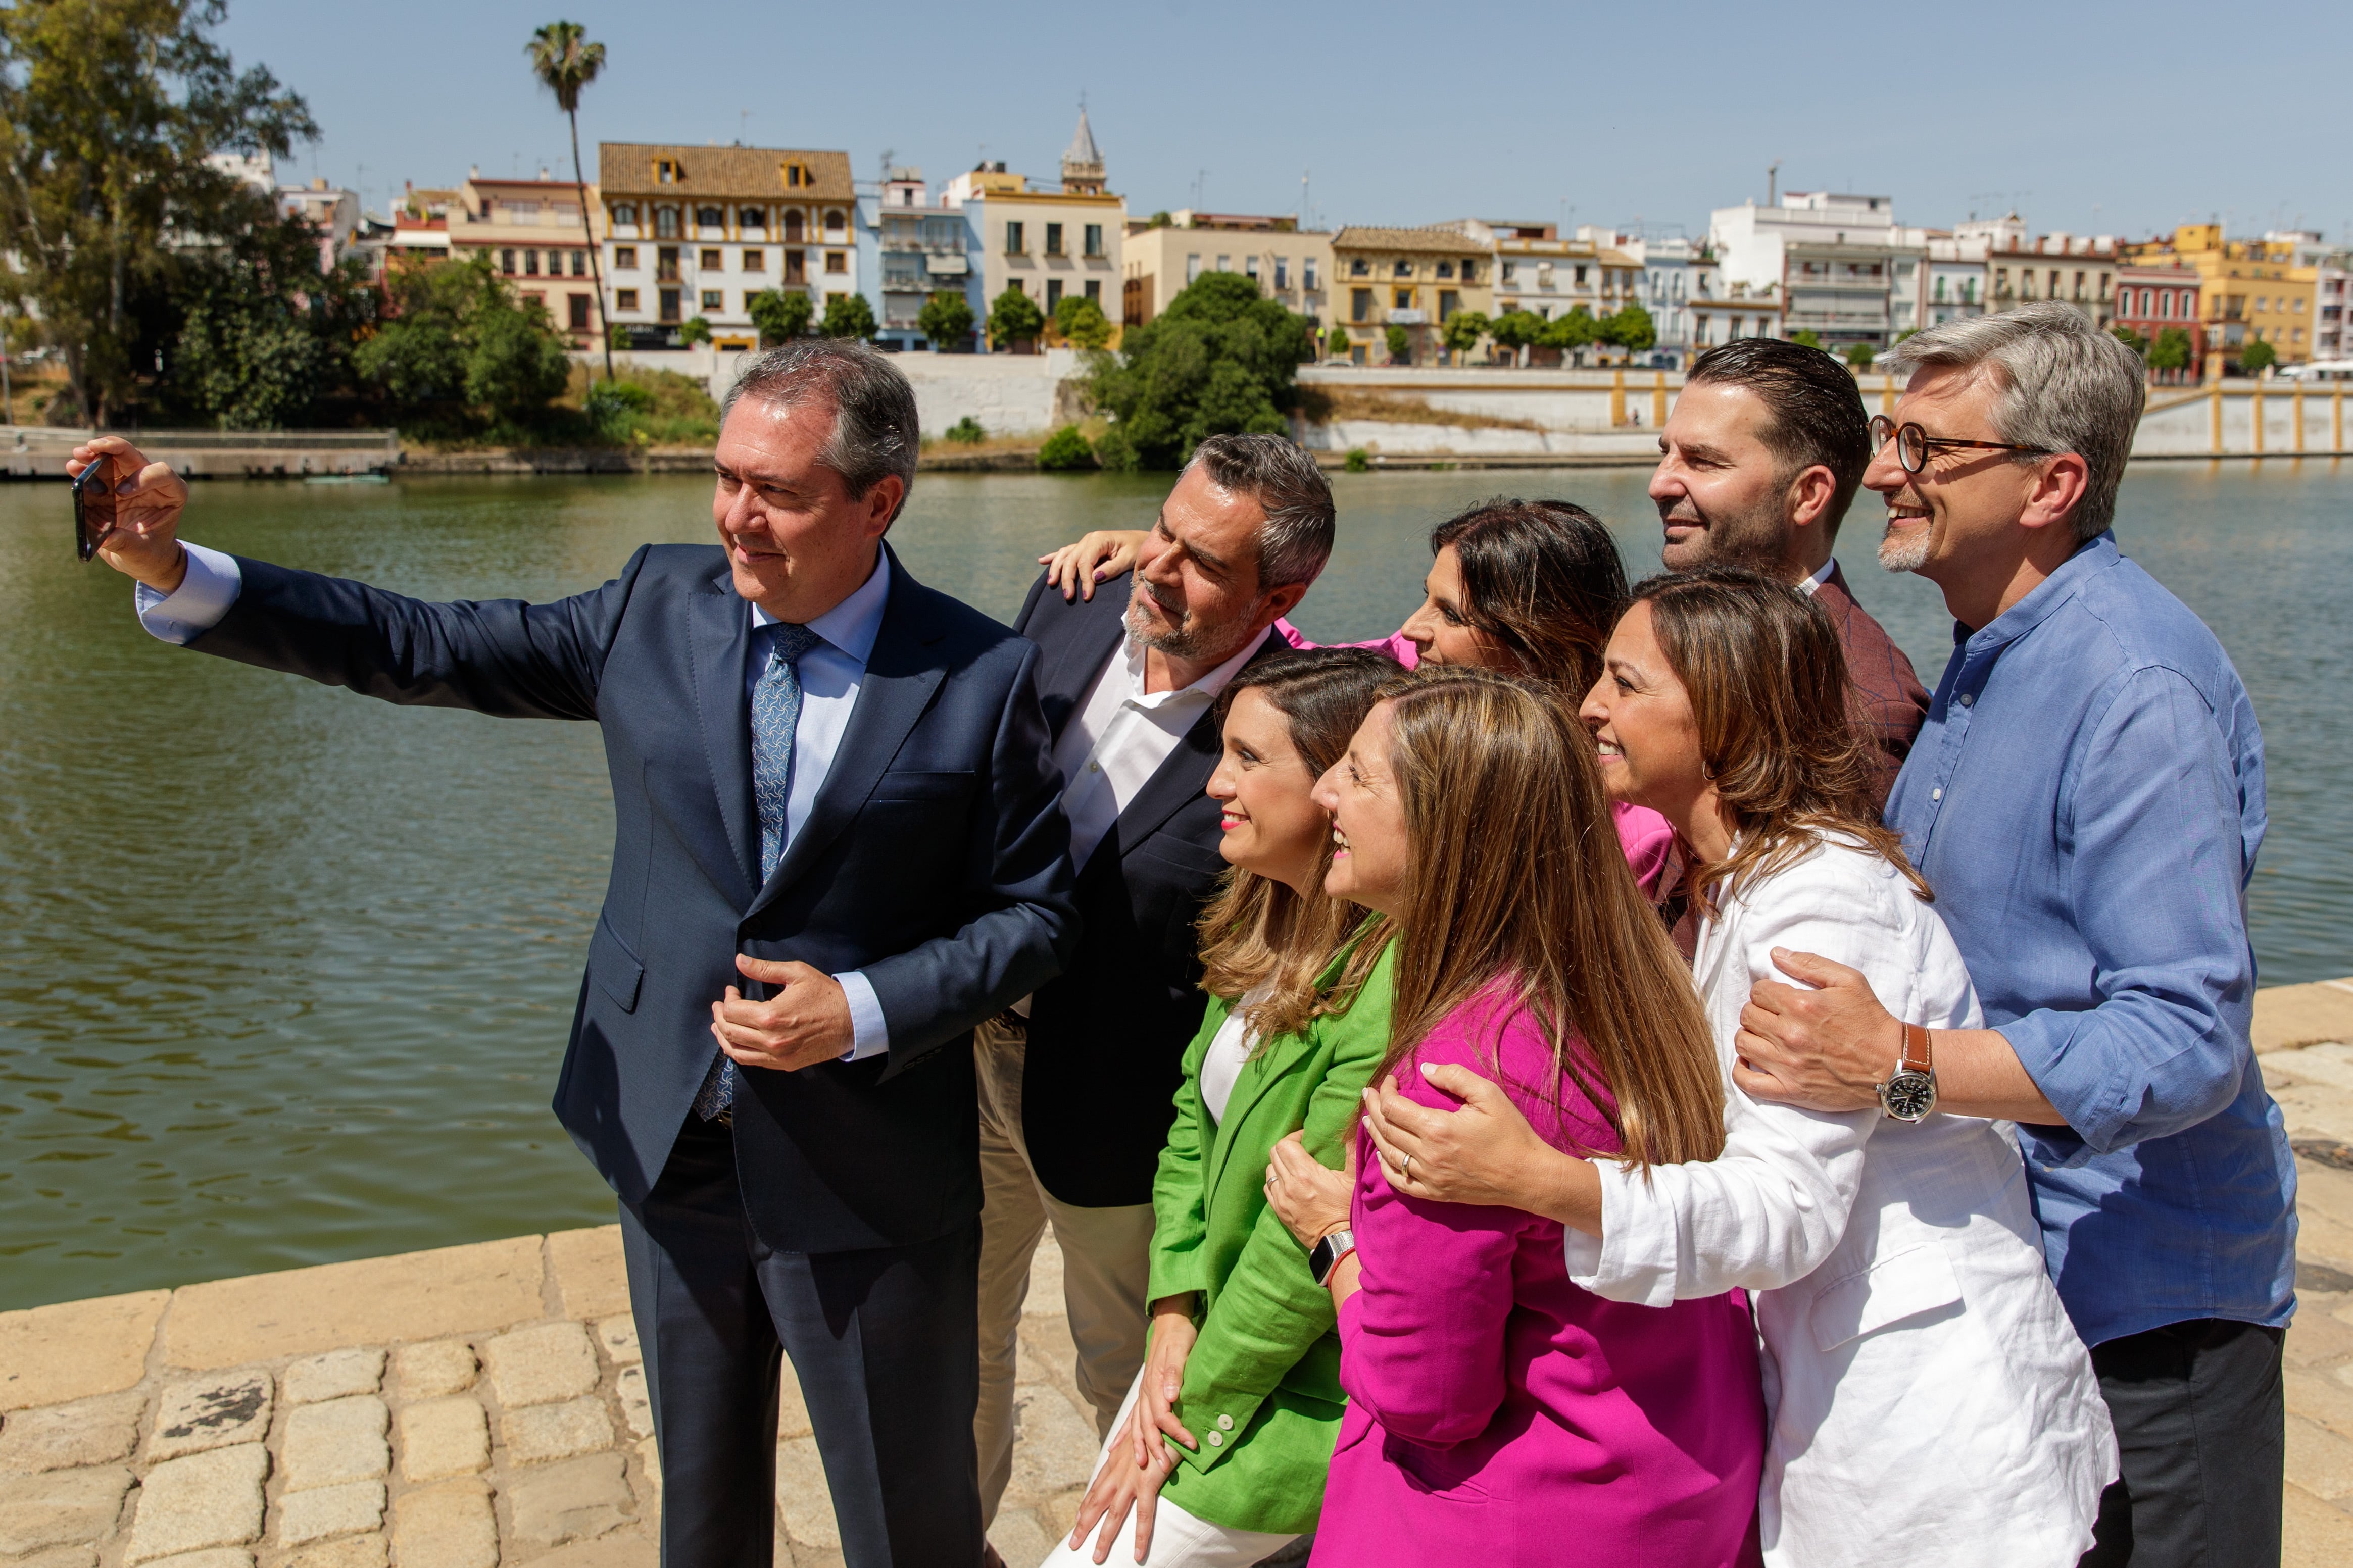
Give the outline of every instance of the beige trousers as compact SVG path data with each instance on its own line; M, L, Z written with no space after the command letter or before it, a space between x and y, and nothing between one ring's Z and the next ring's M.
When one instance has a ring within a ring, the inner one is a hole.
M1012 1408L1019 1342L1018 1332L1033 1254L1050 1221L1062 1256L1064 1304L1076 1349L1075 1384L1094 1412L1101 1438L1107 1436L1144 1359L1147 1330L1146 1292L1154 1216L1151 1205L1080 1208L1049 1196L1030 1165L1022 1128L1021 1087L1027 1035L1020 1029L993 1019L976 1028L975 1045L979 1105L979 1142L984 1195L979 1287L979 1397L975 1425L985 1526L993 1521L1010 1477L1014 1437Z

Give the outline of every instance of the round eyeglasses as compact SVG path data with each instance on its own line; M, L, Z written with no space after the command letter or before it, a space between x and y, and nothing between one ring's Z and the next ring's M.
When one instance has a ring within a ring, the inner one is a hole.
M2039 456L2055 455L2048 448L1984 440L1931 437L1916 422L1898 426L1885 415L1874 416L1869 426L1871 451L1875 458L1892 439L1895 441L1900 464L1906 472L1916 475L1923 471L1932 452L1951 449L1986 449Z

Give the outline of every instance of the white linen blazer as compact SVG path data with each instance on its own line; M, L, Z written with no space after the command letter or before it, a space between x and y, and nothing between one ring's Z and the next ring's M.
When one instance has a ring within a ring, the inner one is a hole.
M2048 1279L2012 1124L1938 1113L1910 1126L1869 1110L1831 1116L1753 1100L1730 1082L1740 1013L1756 981L1788 979L1770 961L1773 947L1812 952L1861 970L1891 1013L1932 1028L1977 1028L1981 1016L1965 965L1939 918L1886 859L1845 838L1828 838L1702 923L1694 966L1727 1082L1726 1147L1719 1160L1630 1173L1602 1160L1603 1237L1568 1233L1571 1277L1605 1298L1655 1306L1740 1288L1755 1293L1769 1424L1759 1511L1766 1562L1777 1568L1901 1563L2067 1568L2090 1546L2101 1490L2118 1474L2115 1438L2090 1360Z

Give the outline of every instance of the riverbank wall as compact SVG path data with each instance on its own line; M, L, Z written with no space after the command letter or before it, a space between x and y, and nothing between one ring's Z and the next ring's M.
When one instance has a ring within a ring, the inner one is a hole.
M0 1564L29 1568L654 1568L662 1481L617 1227L606 1226L0 1312ZM2285 1563L2300 1568L2353 1563L2353 979L2259 992L2254 1043L2299 1157L2299 1311L2285 1350L2288 1416ZM991 1537L1008 1563L1037 1562L1071 1528L1098 1445L1071 1376L1074 1351L1061 1309L1061 1260L1050 1237L1033 1267L1020 1335L1013 1482ZM839 1543L808 1418L788 1367L779 1384L776 1563L794 1568L840 1564Z

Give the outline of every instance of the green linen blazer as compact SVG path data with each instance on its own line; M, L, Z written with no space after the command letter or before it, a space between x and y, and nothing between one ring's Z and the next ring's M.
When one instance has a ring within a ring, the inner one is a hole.
M1306 1150L1327 1165L1338 1169L1360 1116L1360 1095L1388 1049L1395 943L1375 966L1348 1013L1320 1017L1304 1032L1267 1042L1240 1074L1221 1121L1210 1122L1198 1094L1200 1065L1234 1004L1214 997L1187 1051L1171 1131L1155 1176L1149 1299L1195 1291L1199 1337L1187 1362L1177 1414L1199 1445L1189 1452L1171 1443L1180 1460L1162 1493L1197 1517L1234 1529L1301 1534L1314 1529L1345 1404L1335 1310L1328 1294L1311 1276L1305 1253L1268 1205L1262 1183L1274 1144L1303 1128Z

